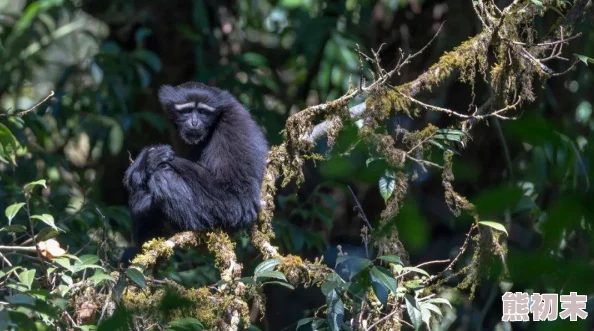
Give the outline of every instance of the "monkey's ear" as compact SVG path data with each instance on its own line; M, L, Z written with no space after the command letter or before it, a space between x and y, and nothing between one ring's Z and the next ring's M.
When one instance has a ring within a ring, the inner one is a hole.
M170 105L176 102L175 100L176 98L176 91L174 87L170 85L162 85L158 92L158 97L159 101L163 108L167 108L167 105Z

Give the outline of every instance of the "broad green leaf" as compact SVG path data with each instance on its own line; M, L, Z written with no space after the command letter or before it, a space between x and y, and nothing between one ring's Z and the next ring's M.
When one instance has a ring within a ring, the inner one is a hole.
M31 286L34 280L36 271L35 269L28 269L30 270L25 270L19 273L18 276L20 283L27 287L29 289L31 289Z
M8 219L8 224L10 225L12 220L14 217L18 212L25 204L26 203L16 203L7 207L5 211L5 214Z
M7 296L6 301L11 304L18 305L22 305L33 306L35 302L35 298L29 295L28 295L20 293L8 297Z
M23 189L26 193L30 193L36 186L43 186L44 188L48 187L46 185L46 180L42 179L43 180L40 180L26 184Z
M255 268L254 275L258 277L260 273L274 270L274 268L282 262L278 259L276 259L272 258L274 259L269 259L262 262Z
M395 187L395 172L386 170L385 174L379 179L379 186L380 192L382 196L386 202L392 195L394 191Z
M442 315L440 308L433 304L425 301L420 303L421 311L422 311L425 309L429 310L434 313L441 317Z
M427 300L424 302L430 303L441 304L445 304L452 308L451 304L450 303L447 299L443 298L432 298Z
M587 65L590 63L594 64L594 59L584 55L576 54L575 54L578 58L581 61Z
M369 267L373 262L368 259L363 258L348 256L339 256L337 258L335 267L343 263L349 261L345 266L349 272L349 279L354 277L362 271Z
M55 238L61 232L56 229L50 227L46 227L42 229L41 229L37 235L36 237L38 241L46 241L50 239Z
M324 320L320 318L313 317L315 318L304 318L298 321L296 328L296 330L298 330L302 327L307 325L311 323L312 324L312 328L310 329L316 330L317 328L325 323L325 320Z
M543 7L544 6L542 2L539 0L532 0L530 1L539 7Z
M276 271L263 271L265 272L260 272L257 276L257 278L271 278L283 280L283 281L287 281L286 277L285 276L282 272Z
M22 232L26 232L27 230L28 229L24 226L22 225L18 225L14 224L16 225L11 225L4 227L1 228L0 231L7 232L13 232L17 233Z
M405 294L405 301L407 309L407 312L412 323L415 328L415 330L419 330L422 327L423 321L422 315L420 310L418 309L416 301L411 295L407 294L406 296Z
M17 140L12 133L4 124L0 123L0 156L6 163L8 158L12 164L16 166L16 151L20 145Z
M88 255L83 255L79 257L81 265L91 265L96 263L99 261L99 257L95 255L90 254Z
M429 309L427 309L421 305L420 307L421 317L424 323L430 328L431 312Z
M111 281L115 283L115 279L111 276L106 274L101 270L97 270L92 277L89 278L89 280L93 281L94 285L95 286L96 286L102 282L102 281L107 280Z
M40 215L32 215L31 218L41 220L41 221L55 229L58 229L55 223L53 216L49 214L44 214Z
M336 331L340 330L344 323L344 305L339 296L337 291L333 290L326 296L327 312L327 322L329 325L331 330Z
M381 256L377 257L379 259L388 262L392 263L399 264L403 265L403 262L402 262L400 257L393 255L389 255L385 256Z
M133 56L141 61L145 64L155 72L157 72L161 71L161 67L162 67L160 58L154 53L153 52L141 49L142 50L136 50L133 54Z
M69 270L71 272L75 271L74 270L71 265L71 263L69 259L65 257L56 257L58 258L53 258L52 261L56 263L65 269Z
M505 227L501 223L490 221L479 221L479 224L487 226L495 229L499 231L504 232L507 236L508 234L508 233Z
M403 270L403 272L415 272L424 275L428 277L430 277L430 276L425 270L415 267L404 267Z
M387 269L378 266L374 266L370 271L371 280L379 283L385 287L395 295L397 294L397 282L391 273Z
M323 282L320 288L322 292L325 296L332 291L337 288L340 284L339 282L331 281L327 281Z
M140 287L144 289L146 286L146 281L142 272L135 268L128 268L126 272L126 275Z
M164 329L164 331L200 331L204 329L204 328L200 321L194 318L185 318L180 320L171 321Z

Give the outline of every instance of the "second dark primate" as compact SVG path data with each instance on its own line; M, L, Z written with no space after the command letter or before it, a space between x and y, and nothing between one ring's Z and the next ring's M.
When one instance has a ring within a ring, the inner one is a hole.
M133 240L136 248L140 248L145 241L167 234L165 228L171 228L176 232L190 230L207 231L219 228L230 231L248 228L256 218L260 208L260 191L268 146L263 134L247 110L228 92L199 83L190 82L177 86L163 86L159 92L159 100L165 112L172 121L183 144L184 157L177 155L169 145L159 145L143 149L125 173L124 184L128 191L132 223ZM130 251L124 259L132 257Z

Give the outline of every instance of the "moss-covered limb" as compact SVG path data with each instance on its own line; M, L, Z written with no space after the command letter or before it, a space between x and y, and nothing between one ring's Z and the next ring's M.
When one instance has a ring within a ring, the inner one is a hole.
M142 253L138 255L132 260L132 264L140 265L146 268L155 265L159 257L169 259L173 254L174 247L183 248L190 246L195 247L205 238L203 234L197 232L188 231L186 232L179 233L166 240L162 238L157 238L144 243Z
M211 290L207 287L195 289L185 289L173 284L169 284L164 287L153 289L141 289L133 287L128 287L121 297L121 304L127 309L134 312L135 316L139 317L137 322L147 326L158 324L162 325L172 320L190 317L197 318L204 325L206 330L238 330L239 323L243 322L247 327L250 323L248 305L242 297Z
M324 264L322 258L317 259L312 262L305 260L298 256L288 255L280 258L281 262L277 269L284 274L289 282L295 286L301 284L306 286L316 279L324 279L328 276L333 273L333 270Z

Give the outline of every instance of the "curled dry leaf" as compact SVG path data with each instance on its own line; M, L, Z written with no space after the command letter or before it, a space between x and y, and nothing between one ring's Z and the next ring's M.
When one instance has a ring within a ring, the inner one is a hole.
M50 240L40 242L38 243L38 247L40 251L41 255L47 258L52 258L61 256L67 253L66 252L62 247L61 249L59 242L54 239L48 239Z

